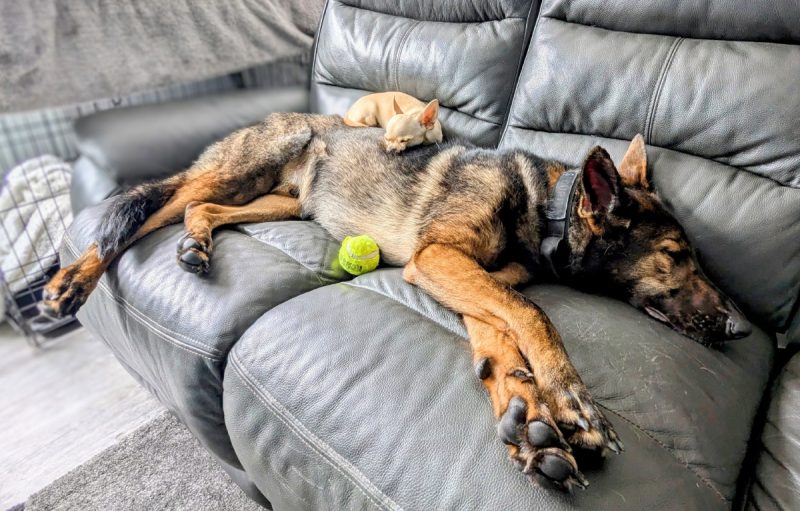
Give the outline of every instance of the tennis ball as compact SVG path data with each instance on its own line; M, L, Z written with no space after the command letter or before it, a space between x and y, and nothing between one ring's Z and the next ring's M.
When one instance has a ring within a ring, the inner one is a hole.
M378 265L380 260L379 247L373 239L365 235L361 235L354 237L346 237L342 243L338 257L341 266L349 273L357 276L374 270Z

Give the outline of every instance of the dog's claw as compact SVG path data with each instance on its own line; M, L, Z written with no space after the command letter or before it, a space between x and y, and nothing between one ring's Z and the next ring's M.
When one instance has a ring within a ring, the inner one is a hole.
M583 430L587 432L589 431L590 427L589 422L585 419L582 417L578 417L576 421L576 424Z

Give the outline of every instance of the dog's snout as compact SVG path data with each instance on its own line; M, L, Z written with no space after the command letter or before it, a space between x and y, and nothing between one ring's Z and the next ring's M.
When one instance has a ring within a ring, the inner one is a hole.
M752 325L741 315L737 313L733 313L727 320L726 325L726 334L729 339L739 339L748 336L752 331Z

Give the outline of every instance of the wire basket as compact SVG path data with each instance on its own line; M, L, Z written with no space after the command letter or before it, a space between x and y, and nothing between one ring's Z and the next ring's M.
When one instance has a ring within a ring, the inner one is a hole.
M58 250L65 231L72 219L69 197L69 186L71 178L71 166L54 156L47 155L31 159L17 166L4 176L0 193L0 276L2 296L8 320L19 331L35 346L41 346L48 337L74 322L74 318L70 317L57 319L40 313L38 304L41 300L43 287L58 269Z

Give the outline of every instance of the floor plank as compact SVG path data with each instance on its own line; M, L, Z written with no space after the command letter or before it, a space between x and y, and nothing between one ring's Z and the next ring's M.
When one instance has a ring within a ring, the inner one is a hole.
M104 344L82 328L69 333L40 351L32 348L5 323L0 326L0 511L24 500L30 494L117 442L118 438L157 416L163 407L134 381L116 361Z

